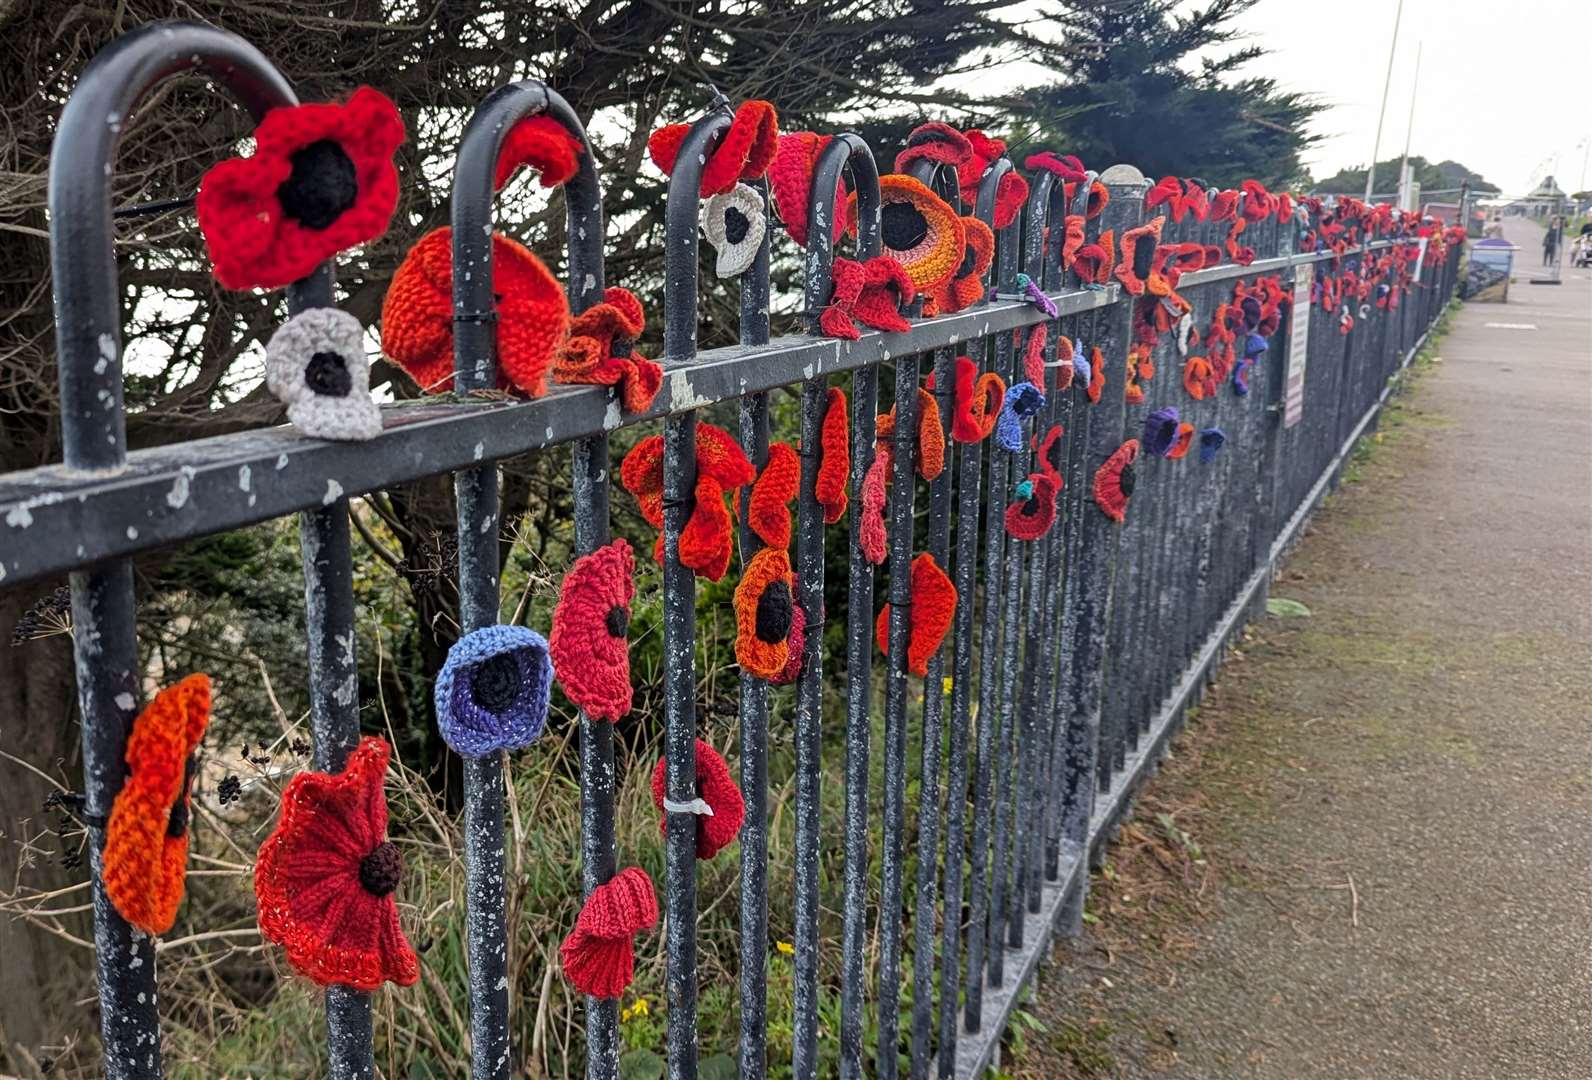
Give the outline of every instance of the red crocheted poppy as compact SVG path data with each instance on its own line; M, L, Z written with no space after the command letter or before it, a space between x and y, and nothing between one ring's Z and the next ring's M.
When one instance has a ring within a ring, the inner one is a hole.
M907 670L920 677L926 675L928 661L937 652L953 621L957 600L957 592L953 583L928 552L923 552L913 559L911 570L911 604L909 614L910 631L906 661ZM890 606L887 602L876 619L876 638L881 651L888 653Z
M1112 255L1104 246L1097 242L1082 245L1075 253L1071 265L1073 270L1085 284L1104 284L1110 272Z
M1196 400L1204 400L1215 396L1219 387L1219 378L1207 358L1195 355L1189 357L1184 366L1183 381L1186 391Z
M1025 379L1037 387L1043 388L1046 382L1044 374L1044 348L1047 337L1047 325L1041 322L1031 328L1023 354L1023 362Z
M787 660L783 669L775 675L769 677L767 681L774 685L788 685L795 682L799 677L803 666L805 643L806 617L799 599L792 605L790 629L787 638ZM792 575L792 593L799 596L799 575Z
M787 232L798 245L805 248L808 241L808 217L810 210L811 187L817 159L832 137L809 132L797 132L779 135L775 156L768 169L770 191L776 208ZM845 216L837 211L834 215L832 239L838 241L845 228ZM833 206L842 206L845 194L843 177L838 177Z
M1090 188L1085 214L1086 219L1092 220L1100 215L1109 203L1110 199L1109 190L1101 182L1095 181Z
M797 605L794 590L794 578L788 553L784 547L768 547L759 551L747 562L734 594L734 604L737 615L736 659L742 669L764 680L778 676L787 666L794 609Z
M996 229L1005 229L1017 220L1019 214L1029 195L1029 186L1027 180L1015 171L1009 171L1001 176L997 186L992 218Z
M971 205L976 202L978 187L990 164L1006 153L1006 143L1002 140L990 137L980 129L970 129L963 133L970 145L972 152L969 157L958 166L958 183L964 203Z
M634 556L627 540L618 539L576 560L565 576L553 617L548 646L557 680L570 701L594 719L616 721L630 711L632 700L627 636L634 593Z
M1139 453L1139 440L1128 440L1112 454L1096 472L1093 482L1093 493L1096 504L1107 517L1119 523L1124 521L1127 503L1134 489L1135 479L1133 465Z
M1280 223L1285 223L1292 217L1294 209L1294 202L1290 193L1286 192L1273 194L1276 220Z
M1207 220L1217 222L1230 220L1236 215L1239 196L1239 191L1229 189L1218 192L1211 203L1211 208Z
M453 388L454 367L451 228L441 227L426 235L412 248L392 278L383 304L381 334L383 352L426 392L446 392ZM546 393L546 373L569 328L569 306L562 288L546 266L527 248L504 235L493 234L493 280L498 383L500 388L514 387L534 398Z
M1058 491L1063 485L1062 472L1064 461L1062 438L1064 431L1062 425L1056 424L1049 429L1042 439L1036 435L1031 438L1031 445L1035 453L1036 466L1055 480Z
M1006 385L998 374L989 371L979 376L976 363L968 357L960 356L956 358L953 374L954 384L954 397L951 436L956 442L973 443L981 441L993 431L1005 397Z
M911 327L900 311L916 297L917 290L902 266L892 258L882 256L870 259L863 263L863 285L850 313L856 320L871 328L894 333L908 332Z
M850 468L850 441L847 396L837 387L828 388L826 410L820 434L821 457L815 484L815 497L823 509L825 523L832 524L838 522L845 513L848 503L847 487Z
M963 261L952 278L928 290L928 303L925 308L925 315L943 315L963 310L984 298L986 288L984 278L992 264L994 252L994 235L988 225L975 217L962 217L966 238L966 247Z
M769 445L767 460L761 474L754 483L746 505L746 520L753 532L769 547L783 550L789 547L792 535L792 521L788 504L797 497L800 483L800 459L795 450L786 443L778 442Z
M918 451L916 455L916 469L920 477L926 481L934 481L945 467L945 439L937 402L932 394L920 387L918 391ZM893 407L889 412L878 417L876 423L876 439L884 446L895 434L895 411Z
M1106 384L1104 369L1104 358L1100 346L1092 346L1090 357L1091 379L1086 389L1087 397L1091 404L1097 404L1100 400Z
M770 102L750 99L740 105L731 124L703 168L699 192L705 196L727 193L741 180L758 178L766 172L775 156L779 138L777 114ZM648 152L655 164L667 175L672 175L680 147L692 126L687 124L673 124L658 129L648 138Z
M198 672L159 692L134 721L125 749L126 779L115 799L106 829L101 872L107 896L126 922L154 936L170 931L183 896L189 839L191 788L196 762L193 756L203 736L210 715L211 691L209 676Z
M1050 172L1070 186L1087 179L1087 173L1080 159L1074 155L1058 155L1050 151L1041 151L1026 157L1023 166L1031 172L1042 170Z
M1192 213L1196 221L1204 221L1209 213L1210 206L1208 194L1204 184L1193 179L1186 179L1184 183L1184 188L1182 201L1185 210Z
M212 166L202 177L194 207L219 283L228 289L275 288L300 280L337 253L380 236L386 230L398 199L398 176L392 157L405 138L404 126L393 101L374 89L360 86L344 104L309 104L271 109L254 130L255 150L251 157L227 159Z
M1235 217L1232 221L1225 243L1225 249L1229 257L1236 264L1246 266L1253 262L1256 256L1256 251L1251 247L1238 244L1238 238L1247 227L1247 221L1241 217Z
M1196 243L1186 242L1168 246L1173 263L1173 268L1180 273L1200 270L1211 264L1206 263L1208 252L1217 249Z
M1194 424L1184 422L1179 424L1172 446L1167 450L1165 457L1175 460L1183 458L1188 452L1194 441L1195 431Z
M553 188L564 184L576 174L582 149L580 141L555 119L545 114L523 118L511 128L502 145L495 168L495 187L500 190L522 166L538 171L542 188Z
M656 925L659 912L651 878L640 868L630 866L595 888L585 901L574 928L561 945L560 952L564 976L581 992L600 999L619 999L634 977L633 939L635 935Z
M570 336L559 349L553 361L553 381L563 384L619 385L622 406L629 412L642 412L650 406L660 388L663 374L660 366L637 352L634 346L644 327L644 314L639 299L626 288L610 287L605 290L605 299L575 317L570 325Z
M418 960L402 931L393 894L402 875L403 859L397 847L387 839L387 809L382 786L391 750L381 738L364 737L350 755L341 773L303 772L293 778L283 792L281 814L275 830L260 847L255 868L255 887L261 933L284 948L292 967L319 985L339 984L370 992L388 980L407 987L419 979Z
M1146 281L1151 275L1154 264L1154 255L1165 221L1165 217L1158 217L1147 223L1123 233L1120 255L1115 269L1114 275L1132 296L1142 296L1146 289Z
M1031 473L1025 482L1027 491L1019 490L1018 498L1009 504L1005 513L1005 526L1009 535L1021 541L1033 541L1045 536L1057 519L1057 496L1059 489L1055 476L1045 471Z
M897 260L916 290L928 290L953 277L962 261L967 242L964 221L951 206L920 181L903 174L888 174L879 178L881 203L881 236L885 256ZM854 192L848 199L846 216L848 232L856 229L856 197Z
M866 558L874 565L883 564L887 554L887 533L883 515L888 479L893 459L888 443L876 443L875 455L866 472L860 490L858 528L858 543Z
M1067 215L1064 220L1064 229L1061 260L1063 269L1074 269L1077 255L1085 245L1085 219L1080 215ZM1078 270L1079 276L1084 277L1083 270Z
M942 122L930 121L916 127L908 136L905 148L895 157L894 168L895 173L904 173L908 165L914 161L925 160L947 165L958 166L972 158L974 148L968 138L955 128Z
M1144 198L1145 209L1153 209L1162 205L1166 205L1174 221L1181 222L1185 211L1183 200L1183 185L1180 179L1170 174L1161 178L1146 194Z
M725 494L753 482L756 471L740 446L728 433L713 425L699 421L696 440L697 474L693 509L679 537L679 563L714 582L720 580L728 568L733 552L733 531L730 513L725 503ZM662 435L653 435L638 442L621 464L621 484L637 498L643 517L657 528L663 528L663 458ZM663 550L661 535L653 551L661 563Z
M736 783L724 758L707 742L699 739L695 743L697 795L713 813L697 815L697 859L710 859L735 840L744 821L745 812L743 795ZM660 823L660 832L667 833L667 814L664 809L666 794L667 758L660 759L653 773L652 788L655 805L664 816Z
M1254 179L1246 179L1241 184L1241 191L1244 197L1242 216L1248 221L1259 221L1271 215L1275 208L1275 204L1273 198L1264 186Z

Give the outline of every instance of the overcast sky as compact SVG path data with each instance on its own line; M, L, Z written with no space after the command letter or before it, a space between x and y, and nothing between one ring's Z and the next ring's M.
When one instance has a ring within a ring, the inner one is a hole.
M1579 189L1588 135L1592 135L1592 0L1405 0L1379 159L1394 157L1404 149L1418 42L1423 47L1411 152L1432 160L1455 159L1511 193L1521 192L1552 171L1566 192ZM1285 87L1316 94L1329 106L1313 126L1324 139L1304 157L1318 179L1346 166L1362 167L1371 155L1397 0L1261 0L1245 19L1253 40L1271 53L1244 70L1275 78Z

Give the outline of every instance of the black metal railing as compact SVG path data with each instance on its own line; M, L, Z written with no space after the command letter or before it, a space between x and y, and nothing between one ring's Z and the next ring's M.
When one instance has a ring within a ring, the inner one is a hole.
M302 536L315 766L336 770L358 737L349 498L428 475L453 473L457 492L461 633L498 621L497 460L567 444L572 448L576 555L609 541L610 430L664 422L664 697L668 795L681 803L695 797L695 576L676 557L694 489L697 411L737 400L742 443L759 468L769 455L769 390L800 385L801 477L796 526L799 599L810 627L822 627L826 544L847 545L843 834L825 835L819 809L825 691L839 693L819 632L809 632L795 697L794 1076L818 1076L821 1034L837 1043L840 1075L977 1077L992 1060L1009 1013L1054 933L1079 929L1090 864L1266 589L1271 571L1453 291L1456 257L1428 259L1402 305L1370 310L1344 335L1334 312L1298 305L1292 318L1310 320L1302 420L1285 429L1280 413L1290 356L1287 324L1274 338L1248 397L1186 398L1170 339L1148 404L1128 404L1123 383L1134 305L1117 284L1087 287L1060 262L1061 215L1082 212L1091 184L1079 184L1072 207L1050 173L1035 174L1026 215L998 233L991 297L968 310L852 342L806 334L769 340L768 240L741 282L739 347L697 350L698 190L701 166L729 125L717 108L689 129L666 202L665 384L649 411L617 421L604 387L562 387L526 402L451 400L387 411L385 432L369 443L328 444L279 427L127 452L110 194L119 124L166 77L202 68L255 114L296 100L288 83L254 47L213 27L170 23L128 35L89 65L60 120L49 185L65 462L0 478L0 587L69 572L83 738L87 821L103 821L123 780L122 750L140 692L131 558L143 551L298 513ZM1013 331L1047 324L1046 371L1058 368L1057 335L1088 343L1106 357L1107 389L1096 405L1079 389L1050 392L1031 430L1066 429L1059 525L1031 543L1008 536L1002 516L1015 481L1030 473L1031 450L951 442L920 519L915 469L917 393L927 362L946 429L958 352L1016 383L1024 374ZM567 190L570 300L577 313L603 296L601 183L579 119L553 90L531 80L499 89L482 103L459 139L452 212L457 388L495 385L491 286L492 171L503 136L520 117L548 114L582 143L579 172ZM504 768L501 754L465 763L464 820L472 1076L512 1074L504 890ZM769 685L744 672L740 679L740 777L748 811L740 848L740 1076L766 1074ZM888 521L888 643L879 702L873 667L875 568L862 554L857 521L829 532L816 496L820 432L829 386L843 380L850 392L853 508L875 451L875 417L883 369L890 368L896 414ZM100 828L91 831L98 982L106 1074L120 1078L160 1076L155 949L122 921L99 885ZM695 818L669 814L665 890L669 1077L697 1075ZM1207 464L1142 456L1130 513L1120 526L1090 505L1094 472L1162 399L1228 436L1227 449ZM1184 274L1179 286L1201 328L1239 279L1355 264L1395 241L1373 239L1345 254L1293 254L1299 219L1261 222L1245 235L1261 257ZM613 728L580 716L583 885L588 893L615 873ZM907 672L911 559L921 549L952 575L960 598L951 635L918 685ZM858 200L858 257L880 251L878 169L865 141L841 134L819 158L810 220L832 222L837 179L845 175ZM374 1076L370 995L339 987L326 993L331 1076ZM1146 181L1121 164L1099 176L1112 198L1088 236L1141 223ZM620 1050L615 1002L587 1001L588 1077L615 1078ZM840 941L820 933L820 854L826 844L844 851ZM805 255L805 310L812 321L829 299L833 236L820 224ZM819 1032L820 954L839 951L839 1031ZM870 850L879 850L878 963L868 986ZM292 309L331 303L332 266L291 288ZM1192 220L1167 226L1167 239L1219 244L1226 226ZM990 223L1005 158L989 167L971 212ZM1057 304L1055 319L1015 297L1021 269ZM883 754L882 819L870 822L870 756ZM906 792L917 781L915 860L908 860ZM928 168L919 177L957 197L955 181ZM740 557L749 559L760 543L743 524ZM873 716L883 706L883 746L871 746ZM910 978L910 1021L900 1015L904 976ZM864 1045L870 1009L878 1040Z

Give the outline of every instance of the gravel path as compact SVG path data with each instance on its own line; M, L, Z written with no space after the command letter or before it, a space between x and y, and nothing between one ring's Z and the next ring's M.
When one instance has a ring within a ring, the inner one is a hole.
M1531 286L1519 274L1508 305L1469 305L1456 316L1437 362L1388 416L1381 436L1318 518L1272 593L1304 602L1313 615L1261 622L1146 798L1090 901L1099 921L1059 950L1032 1007L1043 1025L1007 1063L1021 1077L1118 1077L1547 1080L1592 1077L1592 526L1592 280L1568 267L1563 286ZM1540 256L1540 233L1526 222L1509 227L1528 267Z

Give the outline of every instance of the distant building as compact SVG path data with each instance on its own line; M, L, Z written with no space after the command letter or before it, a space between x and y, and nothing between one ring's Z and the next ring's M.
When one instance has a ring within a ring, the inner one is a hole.
M1546 177L1527 195L1516 201L1516 205L1525 213L1536 218L1546 218L1555 214L1564 214L1568 207L1568 196L1557 184L1551 175Z

